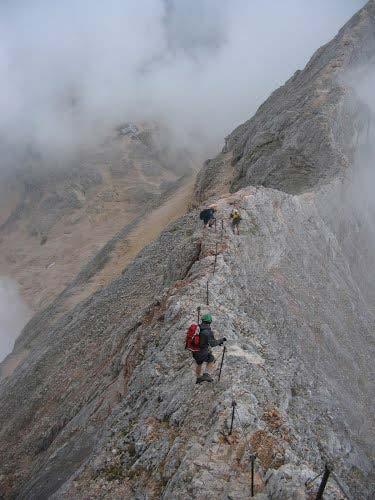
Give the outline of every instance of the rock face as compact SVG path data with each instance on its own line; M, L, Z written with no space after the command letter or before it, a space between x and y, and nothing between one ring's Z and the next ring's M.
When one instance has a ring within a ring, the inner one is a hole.
M353 96L346 105L353 110L336 141L337 122L326 117L339 117L344 102L340 91L329 103L323 98L316 103L316 118L290 104L298 126L298 158L307 158L312 167L300 177L286 160L293 129L266 144L258 141L254 123L273 124L278 131L282 112L275 116L261 107L256 116L229 136L224 153L204 166L197 183L197 197L203 200L214 196L223 227L203 231L195 209L171 225L136 257L110 285L101 289L63 315L60 310L65 291L50 306L32 319L16 343L14 355L23 359L12 375L0 381L0 491L5 498L33 498L238 499L250 498L250 454L256 452L255 499L310 499L318 484L306 482L322 471L327 460L353 498L366 500L374 495L374 404L373 369L375 320L373 302L375 291L370 271L374 268L375 243L372 213L361 210L353 199L350 182L341 180L342 158L352 170L351 126L359 135L366 116ZM228 337L221 381L196 385L191 356L184 348L185 329L195 320L197 306L211 310L217 335ZM370 2L340 33L332 43L319 51L304 71L285 85L300 78L300 97L314 88L312 67L320 69L338 55L339 47L355 55L359 64L371 59L375 2ZM234 203L241 209L241 236L234 235L227 219ZM343 496L331 479L324 498L339 500ZM304 120L319 127L322 136L302 134ZM272 108L285 106L283 88L271 96ZM261 144L255 164L247 154L255 144ZM228 437L233 399L236 403L233 433ZM365 41L361 51L351 38ZM90 264L94 271L101 261L100 256ZM78 279L89 280L89 270ZM345 34L348 44L340 45Z
M292 78L270 96L251 119L234 130L227 138L222 155L207 164L200 175L197 187L202 199L213 192L217 192L217 170L229 172L225 158L230 158L232 170L228 183L232 192L247 185L261 185L293 193L300 193L325 184L338 176L343 176L352 162L359 134L366 131L370 111L355 96L355 92L346 82L347 76L357 72L360 79L369 68L373 68L375 56L375 3L371 1L343 27L335 38L316 52L303 71L297 71Z

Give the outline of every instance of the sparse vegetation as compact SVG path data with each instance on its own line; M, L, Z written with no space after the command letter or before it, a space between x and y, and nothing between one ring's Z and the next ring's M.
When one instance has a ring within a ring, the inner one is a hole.
M109 481L112 481L117 479L121 479L125 477L124 471L121 465L117 464L111 464L101 470L101 474Z

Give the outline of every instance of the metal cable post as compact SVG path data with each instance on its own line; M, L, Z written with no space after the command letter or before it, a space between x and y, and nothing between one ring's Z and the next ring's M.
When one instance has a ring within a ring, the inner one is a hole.
M223 346L223 350L221 362L219 371L218 380L219 381L220 381L222 370L224 359L225 354L226 350L226 346Z
M254 468L255 458L256 458L254 454L252 454L250 458L251 460L251 497L255 496L254 495Z
M320 500L323 498L323 494L329 477L331 471L330 470L327 465L328 464L325 464L325 468L321 482L317 493L316 500Z
M234 420L234 416L235 412L236 403L233 399L232 404L232 408L231 423L229 433L228 435L231 435L232 433Z
M216 241L215 250L215 258L214 263L213 274L215 274L216 266L217 262L218 248L218 244Z

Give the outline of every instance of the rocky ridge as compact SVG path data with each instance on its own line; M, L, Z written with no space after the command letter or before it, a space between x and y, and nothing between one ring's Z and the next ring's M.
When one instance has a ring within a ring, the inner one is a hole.
M192 214L169 227L158 240L145 250L109 288L94 295L51 329L44 320L30 325L18 342L17 348L30 349L27 365L21 365L3 387L1 404L6 408L2 455L9 457L7 477L22 485L20 471L12 463L16 446L21 454L35 457L33 471L19 493L19 498L44 498L60 487L55 497L156 498L243 498L249 485L248 457L251 450L257 453L257 490L269 498L288 498L309 495L304 483L322 468L324 460L332 460L338 472L358 498L365 498L371 483L372 410L367 397L372 387L364 375L371 369L373 354L369 349L375 324L349 268L345 249L333 227L319 215L320 195L296 197L263 188L248 188L218 202L220 214L227 215L233 201L240 203L244 215L243 234L237 239L226 225L215 272L212 276L215 249L220 233L203 236ZM183 348L185 328L194 319L197 305L204 305L207 278L216 330L228 337L228 353L221 382L208 387L195 386L191 358ZM227 441L232 398L236 400L243 431L237 420L234 436ZM20 411L28 422L36 408L40 409L24 430L22 446L17 445L18 433L5 432L18 426ZM333 488L328 498L341 498ZM353 317L350 330L345 323ZM47 351L40 352L41 341ZM161 260L159 252L169 256Z
M13 374L0 382L0 456L0 490L5 498L88 498L241 499L250 497L249 453L256 453L256 499L310 499L317 486L305 482L321 472L328 460L353 498L368 499L374 494L373 368L375 319L372 305L373 285L369 276L375 248L370 215L358 210L338 158L346 158L353 169L352 127L342 128L346 141L329 141L320 149L319 133L312 149L310 136L299 136L299 148L314 166L309 175L295 178L289 164L270 184L255 175L251 157L237 159L235 152L255 139L254 120L259 120L259 114L231 135L223 154L206 164L197 180L197 199L216 198L219 218L225 219L224 232L203 232L195 209L171 225L136 257L110 285L100 290L61 316L58 299L29 323L16 343L14 354L28 352ZM195 318L197 306L205 306L207 279L209 283L209 308L214 316L214 329L229 339L221 382L196 386L190 356L183 348L185 329ZM331 44L320 50L299 77L300 84L313 84L315 69L337 53L337 45L350 52L355 40L369 37L369 50L364 51L366 61L370 60L374 22L373 0L350 21ZM286 150L283 143L260 148L257 166L275 171ZM362 142L367 115L351 91L352 113L347 119ZM239 206L243 215L240 237L233 235L227 221L233 202ZM317 126L326 128L331 139L334 128L326 113L327 101L316 102ZM238 402L234 434L228 437L232 399ZM336 500L343 497L333 481L324 497ZM337 116L342 103L340 99L329 102L330 116ZM270 97L272 102L284 100L284 89ZM213 271L215 249L219 248L215 275ZM340 45L343 35L349 43ZM245 184L265 184L254 188ZM271 124L273 112L266 117Z

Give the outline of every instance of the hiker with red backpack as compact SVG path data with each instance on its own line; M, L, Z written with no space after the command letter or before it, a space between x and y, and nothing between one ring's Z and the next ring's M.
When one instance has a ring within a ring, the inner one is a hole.
M202 320L199 325L193 324L190 326L186 336L186 349L190 350L196 363L196 372L197 378L196 383L198 384L205 381L208 382L214 382L210 374L214 366L216 360L211 351L210 347L221 346L227 339L224 337L218 340L215 339L211 326L212 318L211 314L207 313L202 315ZM206 369L202 376L202 371L203 363L206 363Z

